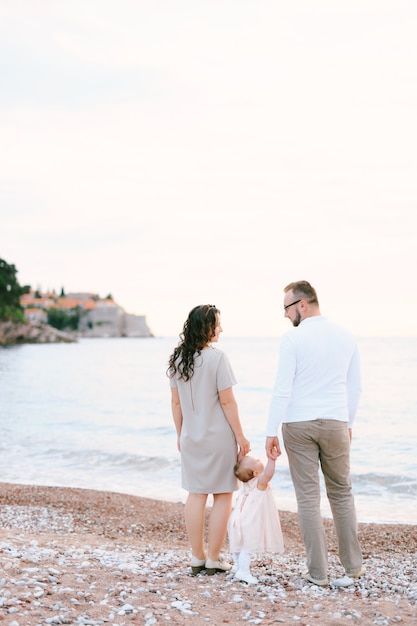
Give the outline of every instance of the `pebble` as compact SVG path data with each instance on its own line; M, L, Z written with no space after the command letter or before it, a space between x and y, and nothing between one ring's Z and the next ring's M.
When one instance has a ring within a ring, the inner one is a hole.
M299 555L290 553L271 559L267 566L254 560L252 571L260 579L251 596L244 585L235 581L232 574L211 577L201 576L195 578L197 593L194 602L185 596L181 582L187 576L189 553L185 550L172 550L140 549L129 543L112 543L108 545L61 548L53 541L42 547L36 540L27 541L24 532L37 533L35 507L1 507L1 515L12 516L12 509L18 511L13 525L21 530L22 534L0 541L0 624L3 616L9 616L8 626L33 626L73 624L79 626L101 626L107 623L117 626L139 622L151 626L171 621L176 624L180 614L191 624L196 614L209 623L210 618L196 609L199 597L208 607L223 594L228 593L227 602L233 602L241 613L240 621L255 625L271 623L266 607L285 605L292 610L291 622L320 624L320 615L327 611L326 602L332 599L338 600L331 613L332 620L360 625L363 615L349 606L352 595L369 599L375 606L373 623L377 626L386 626L403 621L400 615L388 618L378 608L379 600L388 598L394 603L403 598L417 606L417 562L414 554L392 554L383 558L371 555L366 560L367 574L362 579L346 579L335 555L330 555L330 567L333 575L330 587L322 588L306 583L300 576L303 564ZM46 522L57 529L63 524L71 528L71 515L64 516L58 525L58 514L41 513L39 508L41 530ZM94 594L96 582L91 572L97 565L110 581L104 594L100 597ZM33 617L30 622L26 617L46 608L50 615L38 621ZM290 623L276 614L273 622ZM310 616L304 610L304 603L310 600ZM100 613L101 618L90 618L93 609ZM337 580L350 583L338 586Z

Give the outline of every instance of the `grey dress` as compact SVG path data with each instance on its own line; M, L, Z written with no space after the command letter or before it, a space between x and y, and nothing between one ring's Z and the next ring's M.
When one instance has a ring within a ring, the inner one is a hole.
M220 403L218 392L237 384L227 356L220 350L210 347L201 352L200 356L196 357L194 373L191 379L186 382L177 376L170 379L171 387L177 387L180 401L183 419L180 439L182 474L182 487L191 493L212 494L231 492L238 489L238 483L233 471L237 458L237 446L234 434L226 418Z

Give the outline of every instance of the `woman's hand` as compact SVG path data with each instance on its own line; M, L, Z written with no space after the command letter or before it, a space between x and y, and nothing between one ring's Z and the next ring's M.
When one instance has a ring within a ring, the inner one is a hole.
M247 455L250 450L250 442L246 439L244 435L243 434L237 439L238 451L238 461L242 458Z

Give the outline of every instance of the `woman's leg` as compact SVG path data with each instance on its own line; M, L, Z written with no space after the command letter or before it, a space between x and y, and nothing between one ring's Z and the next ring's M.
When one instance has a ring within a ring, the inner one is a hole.
M208 557L213 561L218 561L219 559L220 551L223 545L226 536L228 520L232 509L232 492L228 493L216 494L213 495L213 506L210 514L208 528Z
M204 545L205 508L206 509L207 494L201 494L189 493L184 508L185 523L192 551L192 555L199 559L204 560L206 557Z

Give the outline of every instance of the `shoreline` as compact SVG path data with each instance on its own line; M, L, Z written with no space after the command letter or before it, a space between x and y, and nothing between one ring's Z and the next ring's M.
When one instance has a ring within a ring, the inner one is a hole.
M249 586L233 580L232 575L190 576L188 543L183 518L183 504L110 492L76 488L49 487L0 483L0 622L8 626L42 626L46 624L145 624L149 626L162 623L187 624L252 623L261 624L294 623L333 626L348 618L354 623L373 624L411 623L417 619L417 527L409 524L358 523L367 574L348 588L320 588L303 581L300 575L304 565L304 553L295 513L279 510L285 545L285 555L260 555L253 558L252 572L258 579L258 584ZM331 580L344 574L338 560L332 520L324 518L329 547L329 571ZM227 542L223 551L226 558L230 557Z
M31 483L22 483L18 480L11 482L0 479L0 485L14 485L18 487L26 487L31 489L46 488L44 489L80 490L86 492L91 491L100 493L109 492L128 497L141 498L145 500L155 500L184 506L187 494L183 489L173 489L167 493L156 485L155 489L149 488L141 489L140 493L136 493L134 484L131 490L119 491L116 486L112 488L107 488L101 485L87 486L80 483L76 486L59 483L53 484L46 484L41 480ZM391 503L391 510L397 513L397 517L389 516L384 518L380 510L374 510L374 515L368 512L362 513L360 496L355 495L358 525L393 525L408 526L417 528L417 516L413 514L412 519L405 517L401 520L401 514L405 514L401 502ZM274 499L278 510L287 512L296 516L296 504L295 495L291 498L273 485ZM331 508L324 492L321 503L322 513L322 518L326 520L332 520ZM405 505L407 512L410 505L408 500ZM211 495L208 499L208 507L211 503Z

